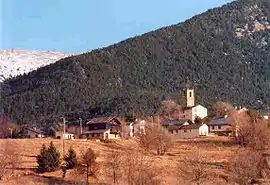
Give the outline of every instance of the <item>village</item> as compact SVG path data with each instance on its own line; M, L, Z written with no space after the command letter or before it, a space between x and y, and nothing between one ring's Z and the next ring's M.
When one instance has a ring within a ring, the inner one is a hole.
M207 108L202 105L195 103L195 90L188 85L184 90L186 105L178 109L167 112L166 116L152 116L144 118L137 118L133 115L130 119L126 119L123 117L114 116L102 117L96 117L86 121L80 119L75 124L68 126L65 119L63 121L63 126L61 130L55 132L55 138L60 139L74 140L77 139L86 139L99 141L103 141L138 136L145 134L147 125L156 123L175 140L180 139L189 139L201 137L227 136L231 136L236 133L231 124L232 121L229 115L221 115L209 117L209 112ZM31 138L44 138L46 135L41 128L32 127L34 128L26 128L26 137ZM248 111L247 108L239 106L233 108L239 113ZM262 117L268 121L268 112Z
M49 183L62 184L69 184L80 182L103 182L118 184L132 184L142 180L145 184L188 184L192 182L199 184L203 181L213 185L213 180L225 185L231 179L238 182L250 182L249 174L251 166L256 177L257 170L263 170L262 178L255 181L269 183L267 176L269 164L269 114L262 115L257 110L249 110L244 107L235 107L226 102L218 102L209 110L201 104L196 104L195 98L196 94L194 88L187 84L182 93L185 98L185 105L181 107L171 100L163 102L164 107L163 113L153 116L140 117L133 115L126 117L117 116L95 117L88 120L80 119L71 125L64 117L59 129L50 135L46 134L40 127L24 127L22 136L16 138L15 127L6 127L5 137L0 142L2 154L0 152L0 161L2 160L0 179L11 184L19 184L22 178L25 182L35 184L42 181L44 185L48 183L46 179L52 179ZM249 163L254 162L261 165L261 160L266 167L258 167ZM2 127L7 119L2 117ZM86 166L94 164L93 170ZM169 169L162 176L164 169ZM133 176L129 173L137 174L138 176ZM77 171L83 170L78 175ZM49 166L45 163L52 163ZM244 176L241 171L245 172Z

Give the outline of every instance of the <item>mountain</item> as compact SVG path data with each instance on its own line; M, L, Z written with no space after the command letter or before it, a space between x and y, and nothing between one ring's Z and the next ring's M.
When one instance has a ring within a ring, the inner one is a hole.
M13 49L8 49L6 50L0 50L0 82L1 82L8 78L23 74L44 66L55 62L60 59L69 56L63 53L52 51L37 51L33 50Z
M196 102L209 107L216 101L228 101L234 104L259 109L266 109L270 102L270 54L269 50L270 36L270 0L239 0L196 16L182 23L162 28L121 42L102 49L98 49L80 55L64 58L59 61L22 76L8 80L1 84L2 88L1 104L5 113L10 119L23 123L36 123L46 125L60 119L61 116L66 116L68 120L75 120L80 117L84 119L98 115L109 115L116 114L125 115L133 112L140 115L150 115L156 113L162 100L171 99L181 100L180 93L185 86L187 76L195 87L196 95Z

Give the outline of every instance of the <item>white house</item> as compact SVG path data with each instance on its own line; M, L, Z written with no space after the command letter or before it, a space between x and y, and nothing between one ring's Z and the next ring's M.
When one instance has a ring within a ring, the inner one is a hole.
M129 136L133 137L134 135L138 135L145 134L145 130L146 122L145 120L139 120L137 119L133 122L129 123Z
M195 106L183 108L184 118L192 121L193 122L195 121L196 117L198 117L202 119L206 117L208 115L207 112L207 108L206 108L201 105L197 105Z
M64 135L63 131L57 131L56 134L56 138L62 139L63 138L69 140L73 140L74 138L74 134L70 133L67 133L67 131Z
M168 127L169 134L170 132L173 139L195 138L201 136L208 136L209 127L205 124L190 124L186 123L182 125L177 127L177 126L172 127Z
M207 125L205 124L192 124L188 125L185 125L181 127L180 126L179 132L178 134L180 138L193 138L201 136L208 136L208 131L209 129Z

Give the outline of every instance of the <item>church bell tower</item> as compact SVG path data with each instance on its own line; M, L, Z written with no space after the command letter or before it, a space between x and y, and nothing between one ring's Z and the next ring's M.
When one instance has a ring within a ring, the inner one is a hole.
M191 107L195 106L195 99L194 88L192 88L190 84L189 79L187 79L186 90L186 105L187 107Z

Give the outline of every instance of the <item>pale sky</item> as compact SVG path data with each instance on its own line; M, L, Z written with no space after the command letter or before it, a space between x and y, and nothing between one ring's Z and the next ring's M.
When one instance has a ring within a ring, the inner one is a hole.
M122 0L0 0L0 6L1 10L0 19L0 32L2 36L0 42L0 49L17 48L43 50L54 50L69 53L76 53L107 46L125 39L131 37L165 26L182 22L191 17L212 8L231 2L231 0L138 0L134 1Z

